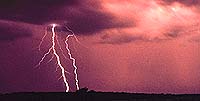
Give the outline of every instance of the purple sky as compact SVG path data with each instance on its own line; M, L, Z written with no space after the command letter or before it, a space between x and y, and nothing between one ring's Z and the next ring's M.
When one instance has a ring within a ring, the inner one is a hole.
M116 91L144 93L200 93L200 43L200 17L199 0L149 0L148 2L144 0L59 0L55 1L49 0L38 1L34 0L1 0L0 3L0 87L0 93L11 92L28 92L32 91L36 92L40 91L45 92L55 91L64 92L65 88L63 81L59 79L61 75L60 70L56 71L56 58L48 63L51 55L47 56L39 68L34 68L51 46L51 30L48 28L48 33L41 47L41 51L38 50L38 46L46 30L47 26L52 23L56 23L69 26L75 33L82 44L79 44L72 38L69 43L72 54L76 59L78 70L78 75L80 87L87 87L92 90L101 91ZM72 91L75 91L75 84L73 70L70 60L63 57L60 50L58 50L63 65L70 74L66 74L68 80ZM69 33L65 30L56 28L56 33L63 49L65 48L64 39ZM64 54L68 55L65 49Z

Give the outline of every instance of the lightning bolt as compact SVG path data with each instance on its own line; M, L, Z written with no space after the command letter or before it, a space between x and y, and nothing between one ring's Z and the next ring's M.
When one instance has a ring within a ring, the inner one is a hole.
M52 44L53 42L52 47L53 53L56 57L58 66L60 67L62 73L62 77L66 87L66 92L69 92L69 85L67 81L67 79L65 75L65 68L62 66L59 55L57 53L55 46L56 45L55 42L55 36L56 38L55 30L56 24L53 24L52 31Z
M44 39L47 35L47 28L45 31L45 35L43 36L39 45L38 48L39 52L41 50L41 46L44 40Z
M48 63L52 61L54 57L56 57L56 61L57 65L56 70L56 72L59 67L61 70L61 74L62 74L60 78L59 79L63 78L63 82L64 82L66 88L66 92L69 92L70 86L69 88L69 83L67 82L67 78L65 73L67 73L71 74L67 71L66 71L61 62L61 60L59 54L57 52L56 45L58 45L64 58L67 59L67 58L64 53L63 49L62 49L60 44L57 38L55 31L56 26L57 26L56 24L52 24L52 28L51 29L52 33L51 42L52 40L52 45L49 49L43 56L39 62L35 67L39 67L47 56L52 53L52 57L51 58L48 62ZM74 72L73 70L75 77L75 81L76 89L79 90L79 83L77 69L78 69L76 65L76 59L73 57L72 56L68 43L70 37L71 37L75 38L76 42L77 42L81 45L83 46L75 35L74 32L67 27L64 27L72 34L67 35L65 42L65 47L70 60L72 60L72 65L74 68ZM39 50L40 52L40 48L44 40L44 39L47 35L47 31L46 31L44 36L43 36L41 41L39 45Z
M74 33L73 35L68 35L66 38L65 42L67 51L68 51L69 58L71 59L73 63L72 64L74 68L75 79L76 83L75 82L77 90L79 90L79 83L78 79L77 70L76 61L74 57L73 59L71 52L69 48L68 41L69 38L71 37L75 37Z

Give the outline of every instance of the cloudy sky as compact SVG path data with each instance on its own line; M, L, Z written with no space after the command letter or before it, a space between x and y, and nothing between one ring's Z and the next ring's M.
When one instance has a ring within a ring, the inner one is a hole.
M78 74L80 87L87 87L90 89L98 91L116 91L144 93L200 93L200 16L200 0L41 0L1 0L0 3L0 89L0 93L9 92L21 92L40 91L45 92L54 91L65 92L65 87L62 79L59 79L61 75L59 68L56 72L56 61L55 57L50 63L51 55L47 56L42 64L38 68L34 68L51 46L51 30L49 30L50 24L55 23L59 24L63 26L68 26L76 35L81 43L77 43L72 37L69 42L72 55L77 59ZM64 58L58 46L56 46L61 57L62 63L66 70L70 72L67 76L71 91L75 91L75 84L72 65L70 60ZM56 29L57 38L63 49L65 48L65 38L69 33L69 31ZM41 46L41 50L37 50L44 33L48 32ZM65 49L63 54L68 55Z

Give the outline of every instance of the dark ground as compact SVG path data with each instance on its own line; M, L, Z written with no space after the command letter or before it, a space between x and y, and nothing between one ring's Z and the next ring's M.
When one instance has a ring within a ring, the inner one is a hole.
M38 92L19 93L3 94L0 95L0 101L156 101L154 100L159 101L200 101L200 95L198 94L182 94L178 95L168 94L149 94L125 93L121 93L103 92L87 91L87 89L82 89L76 92L71 92L67 93L61 92L51 92L47 93L41 92L42 93Z

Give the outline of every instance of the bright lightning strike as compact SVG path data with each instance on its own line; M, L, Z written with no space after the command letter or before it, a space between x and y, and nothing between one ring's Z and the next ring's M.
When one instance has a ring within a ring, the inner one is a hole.
M52 41L53 45L52 46L53 54L56 56L58 65L60 68L62 72L63 81L64 81L66 88L66 92L69 92L69 85L66 78L65 74L65 70L61 63L60 58L56 51L55 46L55 36L56 38L55 29L56 25L54 24L53 23L52 32Z
M74 35L68 35L66 38L65 44L66 42L66 48L68 52L69 58L72 60L73 64L75 77L76 85L77 90L79 90L79 86L78 81L79 83L78 79L77 70L76 61L74 57L73 59L71 52L69 48L69 46L67 42L68 42L69 37L74 37Z
M59 54L57 53L56 44L57 41L57 45L58 44L63 56L64 56L64 57L66 60L66 56L64 55L64 51L63 51L59 42L56 37L55 29L57 25L56 24L52 24L52 28L51 29L52 33L51 42L52 40L52 45L49 49L48 52L45 53L42 58L36 66L36 67L40 66L42 62L43 62L47 55L49 55L52 51L53 56L52 57L49 61L49 62L55 57L56 57L56 61L58 66L57 68L56 66L56 72L58 67L59 68L61 69L62 76L60 77L63 78L64 83L66 88L66 92L69 92L70 87L69 86L68 81L67 83L67 78L65 74L66 73L70 73L66 71L61 62ZM75 35L72 30L71 30L67 27L65 27L68 31L72 33L73 34L70 34L67 36L65 41L67 53L69 57L70 60L72 60L72 64L74 68L75 80L76 89L79 90L79 82L78 78L77 69L78 69L76 65L76 59L72 57L72 56L71 52L69 48L68 41L70 37L74 37L76 41L80 44L81 44L78 39ZM44 40L44 39L47 35L47 32L46 32L41 41L39 45L39 51L41 46L41 45Z

